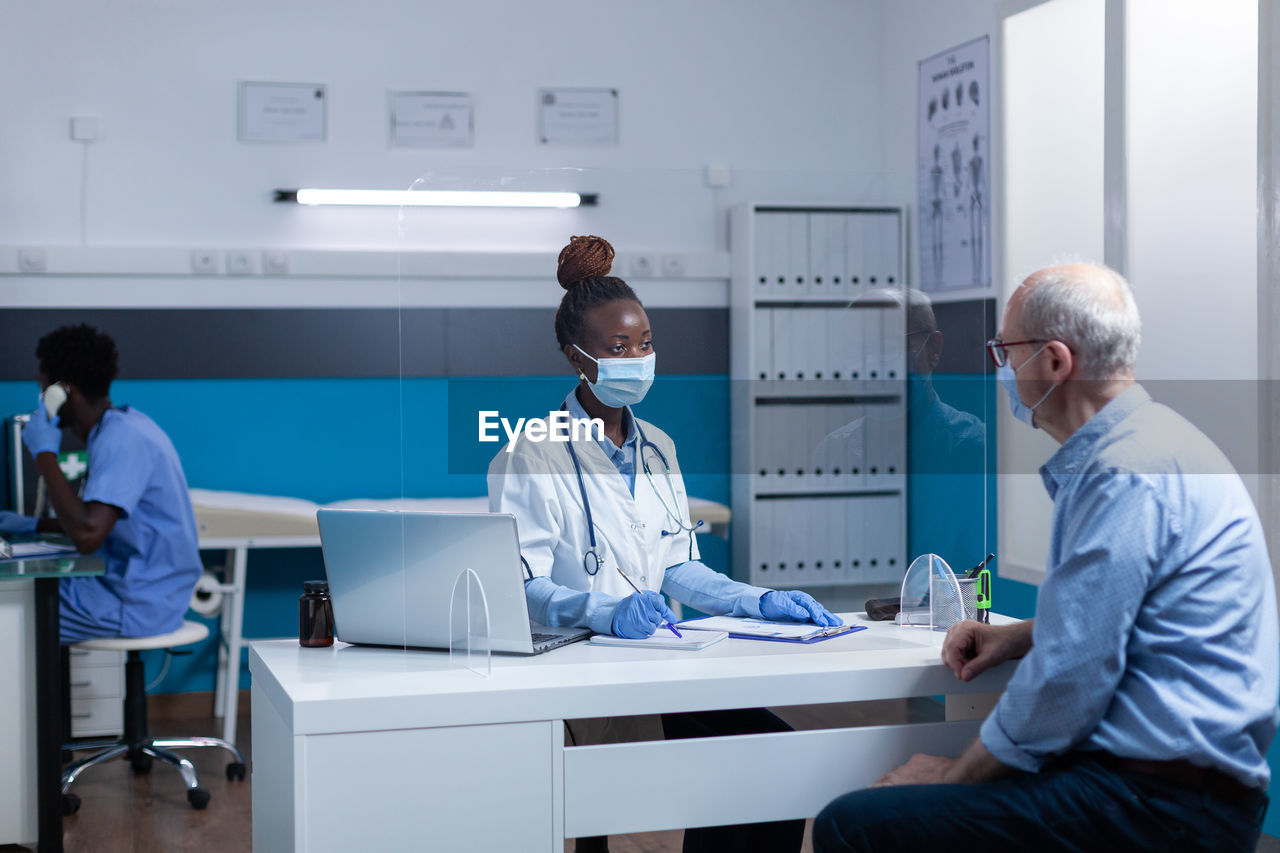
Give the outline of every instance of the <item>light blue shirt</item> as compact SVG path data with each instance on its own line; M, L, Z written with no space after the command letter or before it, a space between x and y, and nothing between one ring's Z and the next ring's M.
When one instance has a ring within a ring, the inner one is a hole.
M626 437L621 447L615 445L607 435L601 435L597 442L606 456L624 477L631 495L635 496L636 466L635 462L638 442L638 433L635 419L630 407L625 407L623 418L626 431ZM575 389L566 399L566 408L571 417L577 420L591 420L589 416L578 400Z
M1271 568L1260 523L1243 483L1217 447L1189 422L1135 386L1121 394L1067 440L1040 471L1055 508L1046 577L1039 591L1031 649L980 731L983 744L1002 763L1031 772L1067 750L1104 750L1117 756L1151 760L1181 759L1223 771L1249 785L1266 788L1269 776L1266 754L1280 719L1280 641Z
M727 615L761 618L760 599L768 590L737 582L694 559L666 568L661 591L673 599L712 615ZM526 594L532 618L544 624L554 626L586 626L598 633L611 634L613 614L620 599L606 593L581 591L557 584L548 577L536 577L526 583ZM636 421L628 406L625 417L628 427L627 437L621 449L605 436L600 442L603 451L627 482L633 498L636 478L635 461L639 438ZM574 418L588 418L573 392L565 399L567 409Z
M102 577L64 579L60 588L64 607L63 641L99 636L146 636L171 632L181 626L193 588L202 571L197 545L197 531L186 480L176 451L166 434L145 414L127 407L107 410L88 437L88 471L83 500L115 506L121 513L105 541L102 551L107 569Z

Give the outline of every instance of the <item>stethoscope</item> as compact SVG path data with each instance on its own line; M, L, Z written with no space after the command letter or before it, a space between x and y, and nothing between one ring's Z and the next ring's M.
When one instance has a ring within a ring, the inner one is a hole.
M637 450L645 476L664 509L668 521L674 522L675 530L662 529L662 537L689 533L689 561L693 559L693 536L695 531L705 523L700 520L695 524L686 524L678 512L679 502L671 476L670 465L661 449L647 439L637 419L633 417L639 442ZM589 538L589 547L583 556L583 568L589 576L595 576L599 571L603 561L598 554L593 519L581 466L572 441L565 443L574 466L584 509ZM669 494L671 498L670 505L658 488L653 478L650 460L654 454L663 465ZM646 449L651 449L650 458L645 457ZM561 409L567 411L567 406L562 404Z

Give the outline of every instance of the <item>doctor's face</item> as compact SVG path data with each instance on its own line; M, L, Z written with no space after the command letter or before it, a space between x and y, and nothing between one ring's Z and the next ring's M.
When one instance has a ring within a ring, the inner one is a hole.
M654 352L649 320L640 303L627 299L609 302L590 309L585 316L583 339L578 345L594 358L642 358ZM597 381L598 369L596 363L583 357L571 346L566 349L566 355L576 371L580 371L593 383Z

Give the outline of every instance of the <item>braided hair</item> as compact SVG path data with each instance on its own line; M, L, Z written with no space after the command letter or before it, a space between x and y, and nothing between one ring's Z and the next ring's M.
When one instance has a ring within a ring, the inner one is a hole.
M86 324L62 326L39 339L36 351L39 367L51 381L61 381L73 384L88 400L97 400L106 396L118 370L118 356L115 344L110 336Z
M566 291L555 317L555 331L558 344L561 350L580 341L583 333L586 313L597 306L620 300L630 300L640 304L640 300L631 287L623 280L609 275L614 257L614 248L604 239L597 236L573 236L558 256L557 279Z

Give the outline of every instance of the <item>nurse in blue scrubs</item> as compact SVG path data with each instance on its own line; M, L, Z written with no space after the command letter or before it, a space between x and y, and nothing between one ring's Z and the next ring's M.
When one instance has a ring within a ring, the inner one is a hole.
M12 513L0 513L0 531L15 533L56 532L68 536L82 554L101 551L107 567L104 576L68 578L61 580L61 640L66 643L99 637L136 637L163 634L179 629L202 567L197 548L197 531L185 476L177 453L167 435L144 413L129 407L114 407L108 393L117 372L118 353L111 337L87 325L61 327L41 338L37 348L41 401L21 435L44 481L56 518L37 519ZM87 444L88 472L82 496L76 494L57 465L62 429L71 429ZM45 400L58 410L46 412Z

